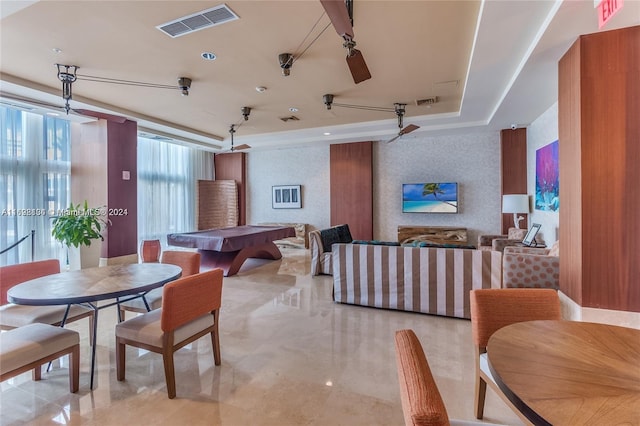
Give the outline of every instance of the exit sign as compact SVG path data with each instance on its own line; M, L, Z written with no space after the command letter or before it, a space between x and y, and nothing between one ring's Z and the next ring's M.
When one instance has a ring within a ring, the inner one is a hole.
M597 5L598 21L598 25L600 30L623 6L625 0L603 0Z

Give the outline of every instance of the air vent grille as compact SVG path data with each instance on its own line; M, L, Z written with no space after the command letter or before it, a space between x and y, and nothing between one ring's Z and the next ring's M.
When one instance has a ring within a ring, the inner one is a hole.
M223 4L218 6L159 25L156 28L173 38L188 34L202 29L239 19L239 18L227 5Z
M432 97L423 99L417 100L415 102L417 106L426 105L432 105L438 102L439 98L436 96Z

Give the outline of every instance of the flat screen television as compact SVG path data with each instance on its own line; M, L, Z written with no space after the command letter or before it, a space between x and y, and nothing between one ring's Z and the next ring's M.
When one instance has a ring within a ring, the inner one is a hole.
M402 184L402 190L403 194L402 209L403 213L458 213L458 185L454 182L446 182L444 183L422 183Z

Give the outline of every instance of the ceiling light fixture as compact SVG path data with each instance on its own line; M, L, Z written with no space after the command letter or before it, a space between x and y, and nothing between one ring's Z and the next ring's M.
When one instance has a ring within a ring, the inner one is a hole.
M257 86L255 89L257 92L262 93L266 91L267 89L266 87L262 86Z
M192 81L190 77L178 77L178 85L168 85L151 83L94 76L77 74L77 70L81 67L74 65L55 64L58 70L57 75L58 79L62 82L62 97L65 101L65 108L67 115L71 109L69 103L72 98L72 84L77 80L82 80L94 82L117 84L124 85L166 89L179 89L183 96L188 96Z
M291 112L298 112L299 110L298 108L294 107L290 107L289 110Z
M203 52L202 51L201 56L204 60L212 61L216 59L217 57L214 53L210 52Z
M58 54L63 52L62 49L55 47L56 48L52 48L52 51L57 54Z

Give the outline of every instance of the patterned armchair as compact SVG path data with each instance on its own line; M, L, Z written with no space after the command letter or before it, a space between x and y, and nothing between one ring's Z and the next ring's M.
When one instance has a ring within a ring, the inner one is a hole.
M503 255L503 287L536 288L544 288L559 289L559 247L558 242L555 242L551 249L520 247L505 247Z
M478 250L490 250L503 252L505 247L510 246L516 246L520 245L527 232L527 229L509 228L507 235L495 235L491 234L487 235L478 235Z

